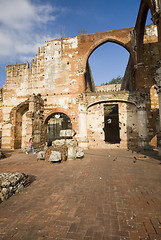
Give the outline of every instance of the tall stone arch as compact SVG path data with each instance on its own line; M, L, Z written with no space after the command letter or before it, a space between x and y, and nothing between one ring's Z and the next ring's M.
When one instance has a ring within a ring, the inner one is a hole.
M134 74L135 70L134 66L136 63L135 55L131 45L129 42L127 43L120 41L117 39L113 38L109 38L107 39L102 41L102 40L95 42L95 44L89 49L87 53L86 66L85 77L86 89L88 88L92 91L96 90L95 89L95 85L93 79L90 78L89 75L90 68L88 62L89 58L95 50L99 48L101 46L107 43L113 43L118 45L122 47L126 50L128 51L129 55L129 60L126 68L125 75L125 77L128 72L128 77L130 78L128 86L128 90L134 90L135 88L135 81L134 77L135 73ZM122 86L123 89L127 89L127 88L124 83ZM128 37L128 39L127 42L129 39ZM87 85L88 82L88 87ZM89 82L88 80L89 78ZM130 88L129 86L130 84ZM130 36L130 33L129 34Z
M140 6L136 23L134 31L134 35L136 48L136 56L137 62L136 66L137 78L137 87L143 94L143 92L150 96L150 90L152 86L153 86L155 82L158 88L159 103L161 98L160 90L161 86L161 4L160 0L141 0ZM151 13L152 19L154 25L157 30L157 35L155 41L151 40L150 42L144 43L144 33L145 27L148 11L152 12ZM161 142L160 131L158 134L158 145L160 149L160 155L161 153ZM150 112L152 111L150 104L147 104L147 111ZM159 104L160 118L161 116L161 108ZM160 124L160 130L161 128L161 122ZM155 118L152 120L155 121Z
M152 16L152 20L157 26L158 33L159 35L159 30L157 22L158 22L158 16L157 11L158 11L156 2L158 1L154 0L156 1L147 0L149 1L142 0L140 6L138 16L136 21L135 30L136 43L137 51L137 61L141 63L142 63L143 59L143 50L144 50L143 46L143 42L145 27L147 17L148 13L149 9L150 11Z
M121 46L126 49L133 58L133 59L135 63L135 56L134 58L132 47L129 41L130 41L129 35L126 40L125 38L124 41L120 39L119 40L119 36L118 38L112 37L107 37L103 39L101 39L97 41L91 46L87 52L87 61L88 59L93 52L102 45L109 42L117 44ZM129 33L130 35L130 30Z
M84 83L84 91L87 91L86 76L87 78L88 70L88 60L93 51L94 51L100 46L107 42L112 42L118 44L124 48L129 52L132 57L134 63L135 65L135 55L133 49L133 47L131 41L131 36L130 34L133 30L133 28L125 28L127 29L122 29L109 31L96 33L81 35L78 36L78 50L79 54L78 67L79 78L82 83ZM90 82L88 88L89 86L90 91L94 90L93 86Z

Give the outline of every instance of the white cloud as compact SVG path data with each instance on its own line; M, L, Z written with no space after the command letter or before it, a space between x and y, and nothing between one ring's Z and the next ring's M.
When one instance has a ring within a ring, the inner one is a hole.
M21 60L29 58L33 58L37 51L38 46L44 45L46 40L54 38L54 36L47 36L47 33L42 34L39 28L45 26L48 22L56 20L57 15L61 13L61 9L54 8L54 7L47 3L45 4L35 4L30 0L0 0L0 62L9 61L13 61L14 59Z
M16 30L27 29L35 24L42 23L47 23L48 21L52 21L56 18L53 14L56 10L56 8L54 8L50 5L49 4L43 5L36 5L32 4L29 0L0 0L0 23L5 26Z

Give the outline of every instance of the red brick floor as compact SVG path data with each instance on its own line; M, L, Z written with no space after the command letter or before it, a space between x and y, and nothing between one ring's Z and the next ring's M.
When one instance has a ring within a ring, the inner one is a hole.
M161 237L161 161L153 157L148 157L144 158L141 154L129 151L116 149L118 150L89 150L85 152L85 156L82 160L69 161L58 164L52 164L47 162L35 160L37 155L14 152L8 153L8 157L0 161L0 172L13 172L17 171L27 173L34 182L20 193L16 194L9 199L0 204L0 239L3 240L46 240L50 239L65 240L69 239L74 240L117 240L129 239L133 240L142 239L159 240ZM134 162L134 156L138 159Z

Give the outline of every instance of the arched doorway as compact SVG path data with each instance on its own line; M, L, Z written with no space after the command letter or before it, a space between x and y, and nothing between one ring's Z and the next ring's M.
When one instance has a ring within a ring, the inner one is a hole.
M70 118L65 114L61 112L57 112L52 114L46 119L46 139L48 146L51 146L53 140L60 139L60 132L61 130L72 129L72 124Z
M119 119L118 104L105 104L104 107L104 133L105 137L104 141L108 143L114 144L116 143L120 143L120 136Z
M10 115L12 124L11 131L11 148L15 149L19 149L23 147L24 147L26 139L27 120L26 115L26 114L29 109L29 105L28 101L25 101L12 109Z

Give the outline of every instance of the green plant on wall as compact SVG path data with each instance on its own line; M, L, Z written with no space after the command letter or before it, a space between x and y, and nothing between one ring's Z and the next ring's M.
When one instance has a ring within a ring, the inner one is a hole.
M121 84L123 80L124 79L120 76L116 77L118 78L114 78L110 81L102 84L101 85L116 84Z

